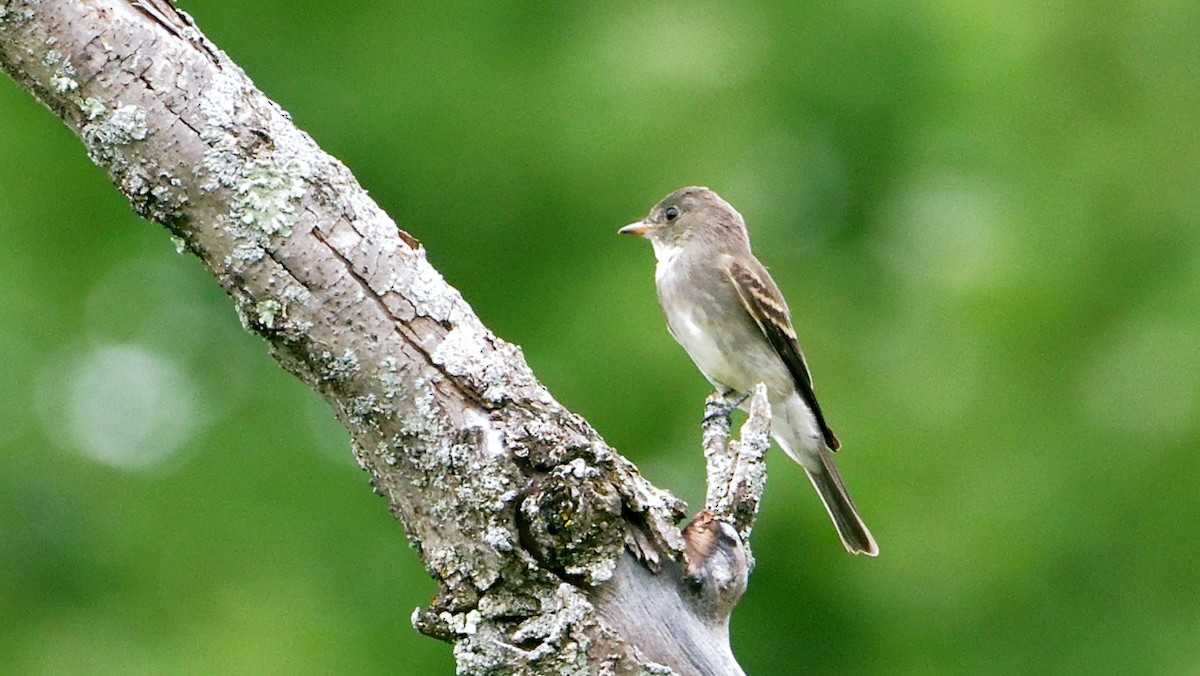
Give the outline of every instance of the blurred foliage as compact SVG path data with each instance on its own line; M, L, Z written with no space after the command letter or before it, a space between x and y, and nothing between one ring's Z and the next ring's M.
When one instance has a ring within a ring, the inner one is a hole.
M665 331L653 296L651 248L614 232L678 185L709 184L746 215L757 251L788 296L829 417L845 444L839 463L883 550L878 561L845 555L802 473L777 454L754 544L759 566L732 625L736 651L749 673L1192 673L1200 669L1199 457L1200 325L1200 4L1178 0L1023 3L629 3L265 2L185 4L204 30L428 247L430 258L498 334L518 344L555 396L588 419L654 481L697 505L703 494L698 422L707 386ZM346 439L317 398L274 365L257 339L240 331L230 303L194 260L176 254L165 230L137 220L69 134L16 85L0 83L0 601L0 673L451 673L451 649L414 633L407 619L436 589L351 458Z

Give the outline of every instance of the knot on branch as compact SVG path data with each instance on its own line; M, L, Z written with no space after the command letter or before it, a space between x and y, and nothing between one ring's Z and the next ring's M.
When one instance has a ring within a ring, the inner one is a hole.
M702 510L689 524L684 532L685 543L684 562L685 581L695 595L696 609L699 614L718 620L726 619L740 600L747 587L749 571L747 550L737 530L727 521L716 516L707 510Z
M537 480L522 501L517 513L522 543L542 565L564 577L592 585L609 579L624 542L624 528L622 523L623 501L616 487L605 478L600 470L587 464L581 459L575 459Z

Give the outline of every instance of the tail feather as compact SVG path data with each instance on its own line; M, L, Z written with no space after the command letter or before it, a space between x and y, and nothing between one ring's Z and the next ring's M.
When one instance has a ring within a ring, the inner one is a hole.
M820 456L822 467L817 470L805 470L832 520L846 549L852 553L877 556L879 552L876 542L859 515L834 464L829 451L822 449Z

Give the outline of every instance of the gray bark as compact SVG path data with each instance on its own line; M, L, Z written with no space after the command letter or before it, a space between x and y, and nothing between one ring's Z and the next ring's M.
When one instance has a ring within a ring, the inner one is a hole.
M749 553L744 544L757 506L766 419L760 404L748 450L727 443L729 423L705 444L731 459L715 469L730 501L713 500L683 535L676 527L685 506L648 482L583 420L560 406L531 373L518 348L495 337L429 263L418 241L396 227L339 162L322 151L182 14L162 0L0 0L0 67L63 120L141 216L164 225L184 248L198 257L232 298L245 326L264 338L274 359L324 397L350 432L358 459L441 588L431 607L413 612L418 630L453 643L461 673L740 673L728 646L727 618L745 586Z

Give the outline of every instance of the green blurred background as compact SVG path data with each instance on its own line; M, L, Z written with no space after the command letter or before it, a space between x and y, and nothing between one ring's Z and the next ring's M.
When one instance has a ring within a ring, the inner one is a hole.
M845 443L839 464L883 551L876 561L845 555L803 474L777 452L754 542L759 566L731 627L736 652L749 673L1198 673L1200 666L1200 517L1197 510L1200 368L1200 4L1193 1L1010 3L621 3L267 2L183 3L211 38L330 152L345 162L497 334L519 345L543 382L651 477L698 507L703 494L698 422L707 386L664 329L653 293L651 248L614 232L679 185L709 184L745 214L758 252L788 296L831 422ZM66 130L10 81L0 91L0 673L451 673L450 647L414 633L408 615L436 591L321 401L276 366L258 339L241 331L230 303L193 258L177 255L164 229L139 221Z

